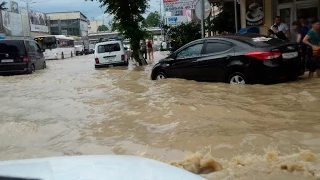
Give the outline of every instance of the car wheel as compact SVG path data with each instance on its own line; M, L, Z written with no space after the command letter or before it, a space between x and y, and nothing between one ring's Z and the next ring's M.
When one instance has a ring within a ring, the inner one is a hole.
M167 79L165 78L167 78L166 74L162 72L158 72L156 76L155 75L155 80Z
M33 74L31 73L35 72L35 65L33 64L32 63L31 68L26 72L29 74Z
M47 66L46 65L46 61L45 60L43 64L43 68L44 70Z
M243 84L243 85L248 83L247 78L242 73L236 72L237 73L233 73L229 76L228 81L229 84Z
M297 75L291 75L293 76L289 76L288 79L290 81L295 81L300 77Z

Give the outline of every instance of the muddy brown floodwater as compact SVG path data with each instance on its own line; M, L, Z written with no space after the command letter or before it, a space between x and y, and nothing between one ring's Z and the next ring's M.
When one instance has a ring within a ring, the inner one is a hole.
M219 83L204 83L175 79L156 81L150 81L151 66L141 68L121 67L99 70L94 70L93 56L84 56L71 59L47 62L48 68L31 75L23 75L0 77L0 160L68 155L97 154L132 154L157 159L185 169L209 179L270 179L274 180L313 179L320 179L320 79L312 79L300 78L299 81L273 85L256 85L238 86ZM160 54L156 53L158 59Z

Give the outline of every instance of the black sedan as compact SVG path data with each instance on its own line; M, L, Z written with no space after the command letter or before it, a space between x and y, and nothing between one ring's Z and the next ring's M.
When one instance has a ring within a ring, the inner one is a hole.
M305 64L301 57L301 49L299 44L295 43L288 43L279 39L273 38L269 38L263 35L255 34L249 34L245 35L230 35L210 37L193 41L180 48L166 58L159 61L153 68L151 75L152 80L168 78L180 78L199 81L213 81L224 82L232 84L251 84L274 81L285 79L294 80L305 73Z

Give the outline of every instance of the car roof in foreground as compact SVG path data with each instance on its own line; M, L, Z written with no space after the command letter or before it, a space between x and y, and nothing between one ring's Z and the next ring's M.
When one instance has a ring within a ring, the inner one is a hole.
M16 42L23 41L27 41L29 40L20 39L8 40L10 39L6 39L4 40L0 40L0 44L2 42Z
M286 42L280 39L276 38L271 38L261 34L255 34L251 33L253 34L237 34L225 35L221 35L213 36L205 38L206 39L222 39L220 40L227 39L234 40L247 44L251 46L260 47L265 47L278 45L285 44Z
M95 45L103 45L110 44L121 43L123 42L116 40L118 41L110 41L100 42Z

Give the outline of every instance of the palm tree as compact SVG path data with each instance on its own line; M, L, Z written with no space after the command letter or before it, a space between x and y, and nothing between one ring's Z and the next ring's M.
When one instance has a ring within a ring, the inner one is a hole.
M4 6L8 3L5 1L4 1L0 3L0 11L2 10L6 10L8 9Z

